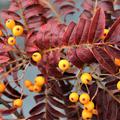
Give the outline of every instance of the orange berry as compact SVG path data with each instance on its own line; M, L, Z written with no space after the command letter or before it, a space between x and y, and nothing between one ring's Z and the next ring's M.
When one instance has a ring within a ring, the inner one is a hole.
M32 85L28 87L28 90L31 92L35 91L34 90L34 85Z
M88 84L92 81L92 77L91 74L87 73L83 73L81 76L81 82L84 84Z
M35 84L38 86L43 86L45 83L45 78L42 76L37 76L35 79Z
M0 83L0 93L3 93L5 91L6 87L4 83Z
M69 100L72 102L77 102L79 98L79 97L78 93L74 92L69 95Z
M21 99L17 99L13 101L13 106L16 108L21 108L23 104L23 100Z
M41 91L41 87L40 87L36 85L33 86L33 91L39 93Z
M84 105L84 108L88 111L92 111L94 108L94 103L91 101L88 102L88 103Z
M6 24L6 27L10 29L14 29L13 28L15 25L15 21L12 19L8 19L5 24Z
M13 35L16 36L21 36L22 35L24 30L22 26L18 25L16 25L13 29Z
M59 60L58 67L61 69L59 70L66 71L70 68L70 64L68 60L62 59L64 60L60 60L60 62Z
M29 80L25 80L24 83L24 84L27 88L31 86L32 84L33 83Z
M102 37L101 38L103 41L109 32L109 29L104 29L104 33Z
M116 65L120 67L120 59L119 58L115 58L114 62L115 64Z
M82 93L79 98L80 103L85 104L89 102L90 101L90 97L89 94L86 93Z
M4 36L3 35L3 33L0 29L0 37Z
M8 40L8 44L12 46L16 44L16 39L13 37L9 37Z
M92 112L94 115L98 115L98 111L95 109L93 109Z
M34 54L33 52L32 59L34 62L39 62L40 61L42 57L40 53L39 52L35 52Z
M118 81L117 85L117 89L120 90L120 81Z
M90 120L91 119L93 115L92 112L86 111L88 110L83 110L82 112L82 116L83 120Z

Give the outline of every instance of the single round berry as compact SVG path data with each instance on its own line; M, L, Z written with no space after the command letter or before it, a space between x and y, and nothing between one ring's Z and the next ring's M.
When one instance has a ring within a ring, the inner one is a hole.
M33 83L29 80L25 80L24 83L24 84L27 88L31 86L32 84Z
M98 111L95 109L93 109L92 112L94 115L98 115Z
M13 101L13 106L16 108L21 108L23 104L23 100L21 99L17 99Z
M0 37L4 36L3 35L3 33L0 29Z
M104 32L101 38L103 41L109 32L109 29L104 29Z
M41 91L41 87L40 87L36 85L33 86L33 91L39 93Z
M41 54L39 52L35 52L34 54L33 52L32 59L34 62L39 62L42 58Z
M37 76L35 79L35 84L38 86L43 86L45 83L45 78L42 76Z
M6 22L6 27L10 29L13 29L15 25L15 21L12 19L8 19Z
M120 90L120 81L118 81L117 85L117 89Z
M34 85L32 85L28 87L28 90L31 92L35 91L34 90Z
M70 64L68 60L64 59L62 60L60 60L58 64L59 69L63 71L67 71L70 67Z
M86 93L82 93L79 98L80 103L85 104L89 102L90 101L90 97L89 94Z
M69 95L69 100L72 102L77 102L79 98L79 97L78 93L74 92Z
M16 39L13 37L9 37L8 40L8 44L12 46L16 44Z
M16 36L21 36L22 35L24 30L22 26L18 25L16 25L13 29L13 35Z
M83 120L87 120L91 119L93 115L92 112L86 111L88 110L83 110L82 112L82 116Z
M120 58L115 58L114 62L116 66L119 66L120 68Z
M0 93L3 93L5 91L6 87L4 83L0 83Z
M92 80L92 76L88 73L83 73L81 76L81 82L84 84L89 84Z
M89 111L92 111L94 108L94 103L91 101L90 101L86 104L84 104L84 108Z

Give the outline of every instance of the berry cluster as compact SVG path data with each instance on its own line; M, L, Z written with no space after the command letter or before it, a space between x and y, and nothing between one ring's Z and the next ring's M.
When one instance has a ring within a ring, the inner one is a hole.
M91 119L94 113L96 116L98 114L96 109L94 108L95 106L93 102L93 101L90 100L90 98L89 94L85 93L83 93L79 96L81 97L79 97L78 93L74 92L69 95L69 100L72 102L78 102L78 99L80 103L84 106L84 110L82 112L82 118L85 120Z
M95 110L95 106L88 93L84 93L80 94L80 97L77 92L72 92L69 96L69 100L74 103L78 102L78 99L81 105L82 103L84 110L83 108L82 114L82 118L85 120L91 119L94 113L96 116L98 113L96 109ZM80 78L81 79L81 83L86 85L90 84L91 80L92 82L92 78L91 74L87 73L83 73Z
M32 92L36 92L39 93L42 89L42 87L45 83L45 78L42 76L37 76L34 80L35 83L34 84L29 80L25 80L24 85L27 87L25 88L29 88L27 89Z
M14 46L16 44L16 40L15 37L20 36L22 35L24 30L22 26L20 25L16 25L15 21L12 19L8 19L5 24L7 28L11 30L13 34L13 36L10 36L7 41L8 44L12 46ZM0 32L0 36L3 36L3 32L1 30Z

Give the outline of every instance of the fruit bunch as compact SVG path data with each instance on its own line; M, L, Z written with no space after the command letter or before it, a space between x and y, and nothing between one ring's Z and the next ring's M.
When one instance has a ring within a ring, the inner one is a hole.
M7 38L9 39L7 41L9 45L14 46L16 43L16 38L15 37L21 36L23 34L24 28L20 25L16 25L15 21L12 19L8 19L5 24L7 26L5 27L11 30L13 35ZM0 31L0 35L1 37L3 33L1 32L3 31Z
M77 92L72 92L69 96L69 100L74 103L77 103L78 101L78 99L81 105L80 106L82 105L83 106L82 117L84 120L87 120L92 118L93 114L97 115L98 113L96 109L95 110L95 105L94 104L92 99L91 101L90 95L88 93L84 93L80 94L80 97ZM91 80L92 82L92 78L91 74L90 74L86 72L87 73L83 73L80 78L81 82L81 83L86 85L90 84Z
M79 93L73 92L69 95L69 99L70 101L75 103L78 102L79 99L79 101L83 106L84 108L82 112L82 118L85 120L91 119L94 113L96 116L98 114L96 108L95 110L95 106L93 102L93 101L90 100L90 98L89 94L85 93L80 94L80 96L77 94Z
M34 80L34 85L30 80L26 80L25 79L24 84L26 87L26 89L27 87L29 91L33 92L37 92L38 94L42 89L43 84L44 85L46 80L45 79L43 76L37 76Z

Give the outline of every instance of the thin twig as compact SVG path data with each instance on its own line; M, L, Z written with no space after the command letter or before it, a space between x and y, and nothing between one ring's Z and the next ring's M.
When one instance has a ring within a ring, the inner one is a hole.
M91 101L93 101L97 94L99 89L97 85L97 88L92 98L91 97Z
M0 80L2 80L6 78L9 74L10 73L16 69L16 68L20 67L26 63L28 63L26 61L24 62L20 64L19 64L13 68L12 68L7 72L3 73L3 74L0 78Z

